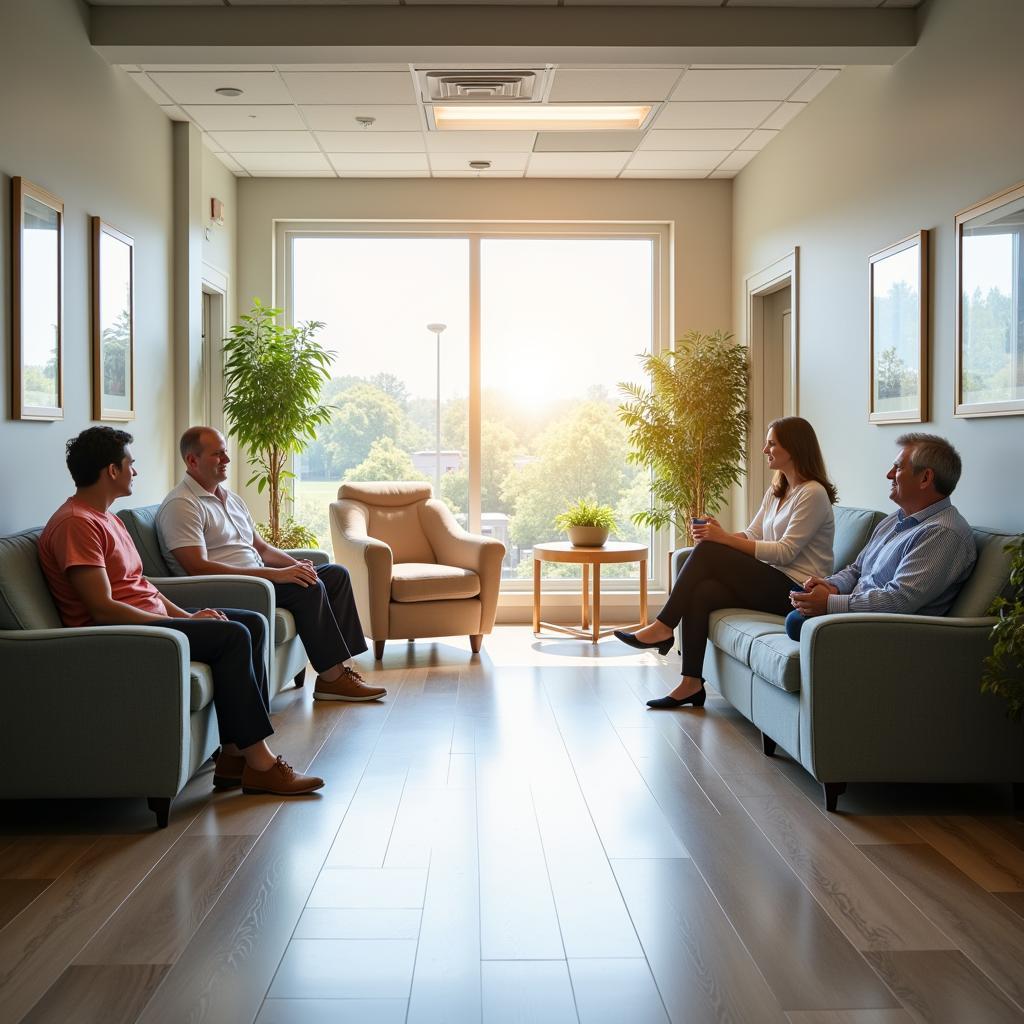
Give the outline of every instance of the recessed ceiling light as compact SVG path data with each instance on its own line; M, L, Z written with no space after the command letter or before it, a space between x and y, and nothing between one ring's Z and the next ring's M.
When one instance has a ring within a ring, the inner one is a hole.
M530 130L534 131L613 130L635 130L641 128L649 117L653 108L652 104L638 105L532 104L510 105L435 105L430 108L436 130Z
M215 89L215 93L222 96L235 98L243 94L243 90L236 87L220 87Z
M368 129L376 122L376 117L363 115L364 116L357 116L353 119L359 124L362 129Z
M491 167L491 160L471 160L468 162L470 168L476 170L485 170Z

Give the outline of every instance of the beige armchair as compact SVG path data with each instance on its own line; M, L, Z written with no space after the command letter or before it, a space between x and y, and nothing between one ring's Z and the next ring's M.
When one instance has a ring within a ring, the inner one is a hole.
M363 629L373 640L376 659L382 659L386 640L468 635L473 653L479 652L483 635L493 631L505 546L498 540L472 535L461 528L443 502L431 498L431 485L417 482L374 483L352 482L342 484L329 512L335 560L348 569Z

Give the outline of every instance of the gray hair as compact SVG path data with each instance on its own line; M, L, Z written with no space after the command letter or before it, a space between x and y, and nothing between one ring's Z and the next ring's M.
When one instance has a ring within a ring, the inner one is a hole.
M896 438L896 445L912 448L910 459L913 471L917 473L927 468L932 470L936 490L944 497L952 493L956 486L961 475L962 465L960 455L947 440L937 435L922 433L907 433Z

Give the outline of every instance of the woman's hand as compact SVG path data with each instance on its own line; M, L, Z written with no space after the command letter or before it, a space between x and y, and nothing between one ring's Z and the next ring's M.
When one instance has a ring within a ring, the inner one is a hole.
M695 542L698 544L704 541L709 541L721 543L726 543L724 539L730 536L713 516L703 516L704 523L690 523Z

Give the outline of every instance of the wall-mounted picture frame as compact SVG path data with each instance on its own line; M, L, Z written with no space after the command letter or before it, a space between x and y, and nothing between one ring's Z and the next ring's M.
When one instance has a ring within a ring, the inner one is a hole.
M92 409L93 420L128 421L135 417L134 372L134 240L98 217L92 217L92 333L93 367Z
M955 218L957 266L956 311L956 372L955 415L963 417L999 416L1024 414L1024 182L959 212Z
M918 423L928 419L928 231L922 230L869 256L870 364L871 368L869 421L875 423Z
M51 421L62 419L64 414L63 361L63 292L64 204L57 196L19 176L12 178L12 415L13 419Z

